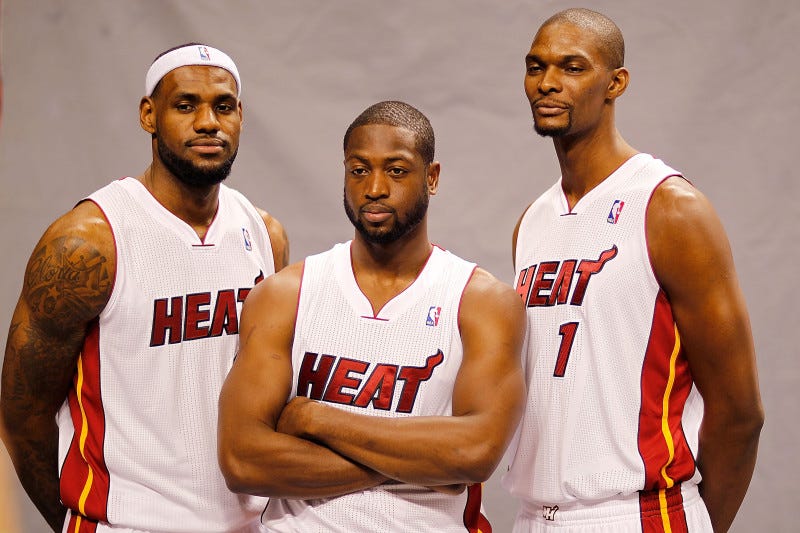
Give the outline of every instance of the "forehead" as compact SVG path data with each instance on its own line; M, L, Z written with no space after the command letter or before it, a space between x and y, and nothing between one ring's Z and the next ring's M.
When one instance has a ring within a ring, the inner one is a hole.
M351 131L345 151L347 155L364 154L368 153L374 156L386 156L421 157L417 149L416 136L411 130L397 126L382 124L370 124L359 126Z
M568 22L554 22L544 26L539 30L534 38L529 54L544 60L555 60L567 56L580 56L595 62L601 62L605 59L601 45L601 40L594 30L588 27L578 25Z
M201 94L207 92L211 92L215 94L224 94L229 93L236 97L237 88L235 79L231 73L221 67L196 65L189 65L176 68L165 75L160 82L161 89L165 95L176 93L184 93Z

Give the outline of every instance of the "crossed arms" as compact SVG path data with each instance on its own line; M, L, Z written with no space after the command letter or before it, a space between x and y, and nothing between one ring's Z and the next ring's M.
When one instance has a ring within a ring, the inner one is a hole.
M479 268L464 291L459 318L464 355L453 391L453 416L386 418L351 413L301 396L286 404L292 387L291 353L302 267L300 262L259 284L248 296L241 316L241 348L220 395L219 461L228 485L233 491L276 497L307 499L334 496L369 488L390 480L431 487L443 491L457 491L461 485L484 481L491 475L504 452L520 418L525 397L520 355L525 327L524 307L514 291Z

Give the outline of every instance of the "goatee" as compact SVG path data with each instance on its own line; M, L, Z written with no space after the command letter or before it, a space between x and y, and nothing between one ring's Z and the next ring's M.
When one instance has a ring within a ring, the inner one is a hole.
M157 142L158 153L162 162L167 169L183 183L191 187L205 187L215 185L220 183L226 179L230 173L234 161L238 152L238 148L227 160L214 167L205 168L199 167L189 160L182 158L177 154L169 149L159 136Z
M345 193L343 201L344 208L349 220L366 241L375 244L389 244L396 241L416 228L425 217L429 203L429 198L427 191L423 191L415 204L407 214L404 219L397 219L395 225L386 231L370 228L363 223L350 206Z

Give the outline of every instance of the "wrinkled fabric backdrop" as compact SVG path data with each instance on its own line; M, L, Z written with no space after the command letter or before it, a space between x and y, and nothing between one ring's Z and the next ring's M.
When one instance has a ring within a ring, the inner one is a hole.
M401 2L357 0L201 1L5 0L2 4L2 63L5 92L0 144L0 248L5 256L0 269L0 324L6 328L20 290L24 267L36 241L49 223L83 197L117 177L140 174L151 159L149 136L138 127L138 104L149 64L160 51L187 41L202 41L227 51L236 60L243 79L244 125L239 155L228 183L283 221L291 240L292 262L353 236L342 208L342 136L349 122L368 105L384 99L404 99L427 114L435 129L442 170L440 192L431 202L430 231L432 241L480 264L506 282L513 283L510 244L513 225L527 205L559 177L552 143L533 134L529 107L523 92L524 58L536 29L548 15L575 4L566 1L408 0ZM800 4L795 0L694 1L585 0L583 6L600 10L615 20L625 35L631 84L617 105L618 127L631 144L684 172L713 202L727 230L752 319L767 417L755 476L732 531L796 531L796 508L800 498L798 447L799 329L794 311L800 226L796 124L800 123L796 36L800 27ZM508 532L518 505L499 485L506 460L486 486L485 508L497 532ZM22 532L44 532L48 530L13 478L8 503L19 512ZM9 469L6 451L2 451L0 467ZM492 384L487 382L479 394L491 394Z

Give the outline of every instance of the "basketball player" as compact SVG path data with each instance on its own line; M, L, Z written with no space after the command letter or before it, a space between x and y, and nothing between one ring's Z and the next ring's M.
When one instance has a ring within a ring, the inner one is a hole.
M614 104L628 86L629 72L623 67L624 45L620 29L606 16L584 9L568 9L549 18L538 31L526 59L525 89L531 106L536 132L553 139L562 177L524 212L513 235L517 291L527 306L529 329L527 380L529 395L516 454L504 486L523 501L514 532L601 532L727 531L751 481L763 418L750 325L725 232L709 201L677 171L647 154L633 149L615 129Z
M427 232L428 197L437 191L440 166L434 159L434 134L426 117L406 103L388 101L369 106L349 127L344 138L344 209L356 229L354 239L291 266L253 289L242 315L242 346L220 397L220 462L228 484L235 491L272 497L262 520L269 531L428 532L491 531L480 506L481 482L488 478L501 458L521 414L524 390L520 358L525 312L513 290L476 266L430 243Z
M2 410L8 435L6 444L24 488L54 531L172 531L195 532L247 531L256 528L263 503L228 492L216 461L217 397L238 345L238 314L245 297L255 283L285 265L289 246L280 223L223 184L236 155L242 121L241 82L235 63L223 51L193 43L166 52L155 60L146 74L146 92L139 105L141 127L152 137L152 163L141 175L117 180L89 196L47 228L30 259L8 337L2 377Z

